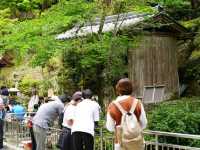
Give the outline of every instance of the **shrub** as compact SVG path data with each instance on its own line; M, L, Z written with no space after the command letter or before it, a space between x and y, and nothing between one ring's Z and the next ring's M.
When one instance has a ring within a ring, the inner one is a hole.
M26 95L31 95L31 88L34 86L38 86L40 82L40 81L32 79L26 78L25 78L22 80L21 81L19 84L19 88L22 93Z
M155 106L155 109L149 113L148 117L149 123L149 128L150 130L161 131L190 134L200 134L200 108L199 110L200 104L200 98L184 98L178 101L172 101ZM169 143L179 144L195 146L200 146L200 143L188 140L183 139L185 140L179 139L181 140L175 140L171 138L166 138L165 140ZM164 139L160 139L161 142Z

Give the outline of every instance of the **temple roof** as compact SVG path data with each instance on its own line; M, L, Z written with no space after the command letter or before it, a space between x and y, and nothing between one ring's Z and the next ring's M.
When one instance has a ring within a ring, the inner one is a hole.
M173 28L172 31L172 32L176 31L182 33L180 32L184 32L185 33L189 31L183 26L166 14L165 13L151 14L143 13L142 15L141 13L139 14L131 12L127 13L124 13L116 15L109 16L105 17L105 21L103 27L102 32L108 32L112 31L116 29L118 30L122 30L129 27L136 26L142 22L143 22L146 20L152 20L153 23L160 22L167 24ZM79 37L86 36L91 34L98 33L100 25L100 18L96 18L96 19L90 22L85 23L83 26L77 25L64 33L60 34L56 36L56 39L61 40Z

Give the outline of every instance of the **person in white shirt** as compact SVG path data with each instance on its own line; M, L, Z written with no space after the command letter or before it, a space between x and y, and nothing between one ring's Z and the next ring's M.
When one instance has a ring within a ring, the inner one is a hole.
M98 96L93 96L91 100L93 100L96 104L97 108L98 107L100 113L101 111L101 107L98 102Z
M74 150L72 149L71 138L71 130L73 123L74 115L76 107L76 106L82 99L82 92L78 91L73 94L71 102L66 105L64 109L64 114L62 126L63 126L61 135L59 141L60 139L60 149L63 150Z
M28 104L28 112L33 112L34 108L34 105L37 104L38 104L39 100L39 98L37 94L37 90L35 89L32 90L32 95L30 100Z
M89 150L93 150L94 142L94 137L93 139L95 125L98 125L99 117L99 109L94 101L91 100L92 96L92 91L89 89L87 89L82 92L84 100L77 104L76 108L73 125L72 128L72 140L73 150L82 150L84 149Z
M131 95L133 91L133 86L131 81L127 78L124 78L119 80L116 86L116 91L118 95L118 96L115 101L119 102L123 109L128 112L130 109L133 103L136 99ZM107 113L107 117L106 126L109 131L114 132L112 131L117 132L116 127L120 125L121 123L121 119L122 115L121 113L112 102L109 105ZM134 113L137 118L142 129L146 128L147 124L147 120L143 105L142 104L140 101L138 101ZM118 137L116 135L115 140L115 150L122 150L122 147L120 146ZM130 150L134 149L134 145L130 145L131 149ZM117 134L118 133L114 134L117 135ZM132 144L131 142L130 144ZM127 150L129 150L128 148Z

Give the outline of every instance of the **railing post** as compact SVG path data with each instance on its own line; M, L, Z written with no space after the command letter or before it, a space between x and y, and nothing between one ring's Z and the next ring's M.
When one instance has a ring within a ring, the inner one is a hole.
M100 145L101 150L103 150L103 130L104 129L100 128L100 135L101 143L101 147Z
M155 146L155 150L158 150L158 136L159 135L155 134L156 145Z

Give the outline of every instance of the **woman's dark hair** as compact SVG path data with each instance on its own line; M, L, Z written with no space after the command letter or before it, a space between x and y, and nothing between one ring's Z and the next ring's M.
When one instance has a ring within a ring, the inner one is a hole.
M1 93L0 94L5 96L9 96L9 92L6 86L2 86L1 89Z
M78 101L82 99L82 92L80 91L75 92L72 96L72 98L74 101Z
M1 90L7 88L6 86L1 86Z
M9 104L12 105L17 105L17 104L16 100L9 100Z
M118 95L131 95L133 91L133 85L131 81L127 78L123 78L119 80L116 86L116 91Z
M39 106L39 104L34 104L34 109L37 110L38 110Z
M85 89L87 90L83 90L82 95L84 99L88 99L86 98L91 99L92 98L92 94L93 94L91 90L89 89Z

